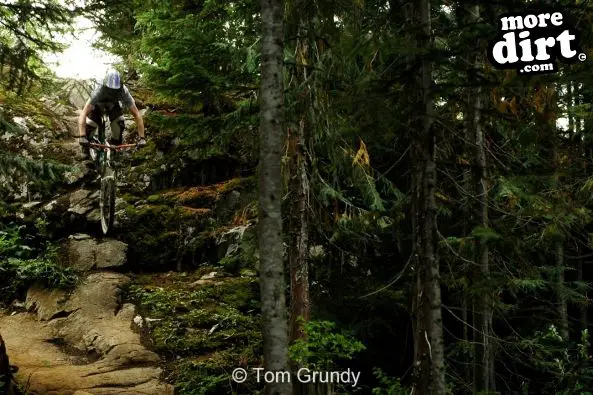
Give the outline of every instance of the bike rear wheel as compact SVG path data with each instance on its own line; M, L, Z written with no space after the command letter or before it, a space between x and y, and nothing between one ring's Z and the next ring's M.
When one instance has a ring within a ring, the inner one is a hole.
M115 170L107 166L101 179L100 203L101 221L102 233L106 235L113 226L115 215L115 193L116 195Z

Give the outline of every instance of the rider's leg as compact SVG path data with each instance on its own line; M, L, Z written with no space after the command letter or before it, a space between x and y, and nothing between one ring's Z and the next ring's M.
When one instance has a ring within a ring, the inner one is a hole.
M91 142L92 136L93 138L98 127L97 123L91 119L87 117L86 122L85 130L87 142ZM86 160L90 158L90 156L89 147L85 145L85 146L82 147L83 157Z
M121 145L123 141L123 135L125 128L125 122L122 109L119 104L115 104L109 112L109 116L111 129L111 144Z
M99 137L94 135L97 130L98 130L99 126L102 122L102 113L101 109L97 106L95 106L92 111L88 115L86 121L86 136L89 141L94 137Z
M91 112L87 115L86 122L85 131L87 140L90 142L93 137L96 137L96 132L101 122L101 115L102 117L101 111L96 105ZM83 149L83 155L85 159L90 159L89 147L85 146Z
M121 145L123 141L123 135L125 126L123 112L118 102L109 110L109 116L111 132L110 145ZM119 153L114 151L111 156L112 162L113 167L119 167Z
M91 138L95 137L95 134L99 126L98 123L87 117L86 122L86 134L87 140L91 141Z

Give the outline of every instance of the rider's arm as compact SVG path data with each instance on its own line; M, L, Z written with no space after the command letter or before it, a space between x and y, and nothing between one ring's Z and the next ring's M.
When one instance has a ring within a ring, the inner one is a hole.
M144 125L142 117L135 103L135 101L130 92L127 86L123 85L123 94L121 98L123 103L130 111L134 117L138 130L138 134L140 138L144 138Z
M139 111L136 105L132 104L129 109L131 110L129 111L133 114L138 130L138 134L140 138L144 138L144 125L142 116Z
M83 108L78 119L79 137L83 137L86 136L86 119L88 115L92 110L94 106L90 104L91 100L89 99Z

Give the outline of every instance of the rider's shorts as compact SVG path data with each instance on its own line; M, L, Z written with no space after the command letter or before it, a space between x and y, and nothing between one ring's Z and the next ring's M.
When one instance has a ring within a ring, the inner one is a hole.
M108 114L110 122L112 136L110 137L115 140L121 140L121 134L123 131L125 126L123 112L122 108L119 103L116 103L109 108L103 108L99 105L93 106L93 108L87 117L87 125L88 125L96 129L102 121L102 117L104 112Z

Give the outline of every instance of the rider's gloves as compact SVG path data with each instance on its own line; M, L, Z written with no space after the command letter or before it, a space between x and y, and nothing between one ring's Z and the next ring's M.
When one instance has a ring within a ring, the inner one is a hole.
M141 137L143 138L139 138L136 144L138 148L139 147L144 147L146 145L146 141L145 138Z
M78 138L80 139L78 140L80 145L87 145L89 143L86 136L82 136Z

